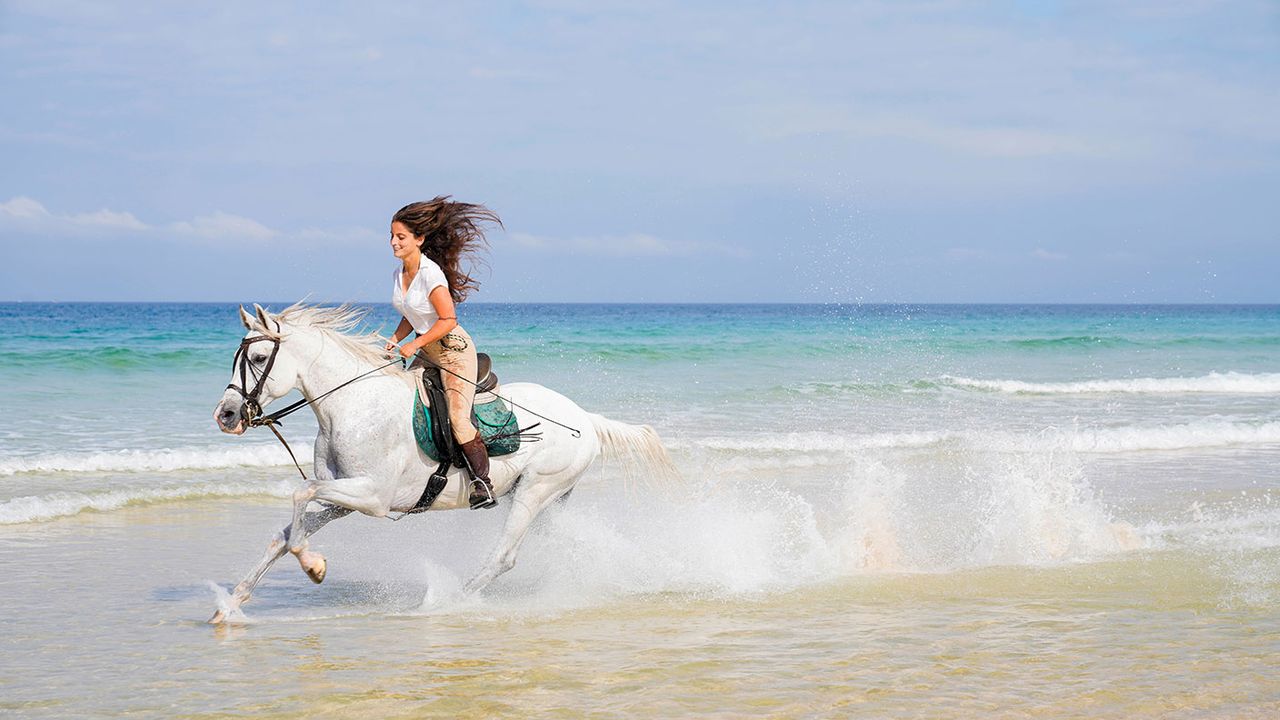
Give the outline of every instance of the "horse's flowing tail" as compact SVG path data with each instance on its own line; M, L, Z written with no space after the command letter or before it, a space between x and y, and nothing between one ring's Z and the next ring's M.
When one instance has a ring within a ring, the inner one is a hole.
M589 414L606 460L615 459L621 461L628 484L638 474L649 484L669 490L683 480L678 468L671 460L653 428L647 425L633 425L613 420L597 414Z

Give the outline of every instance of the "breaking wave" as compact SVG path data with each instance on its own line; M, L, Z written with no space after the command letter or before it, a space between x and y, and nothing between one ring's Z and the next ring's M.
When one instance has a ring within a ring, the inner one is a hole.
M831 452L850 453L880 449L907 449L940 446L954 446L986 451L1009 452L1064 451L1087 453L1111 453L1205 449L1243 445L1280 444L1280 422L1254 423L1205 420L1186 424L1149 427L1079 428L1047 428L1037 433L1019 433L983 430L852 434L841 435L819 432L762 435L757 437L723 436L667 441L672 448L769 454Z
M881 450L952 447L1001 452L1068 451L1084 453L1111 453L1205 449L1246 445L1280 444L1280 422L1255 423L1203 420L1186 424L1148 427L1128 426L1105 428L1046 428L1038 432L1022 433L980 430L853 433L804 432L761 435L736 435L683 438L664 438L664 444L674 451L707 451L796 458L798 453L852 453ZM287 452L276 444L256 444L227 448L200 447L150 450L129 450L76 453L54 453L0 459L0 477L28 473L157 473L244 467L267 468L291 465ZM304 468L312 459L311 446L299 444L293 448Z
M268 467L291 464L288 454L280 445L254 444L228 448L207 447L147 450L127 450L78 453L53 453L0 459L0 476L28 473L107 473L162 472L224 468L229 467ZM307 444L293 448L301 464L309 463L313 454Z
M670 551L665 562L720 567L726 575L716 582L736 590L787 579L790 567L807 566L824 574L839 566L922 569L959 564L1083 557L1122 546L1129 540L1113 538L1111 518L1091 498L1073 459L1052 451L1058 447L1112 447L1187 446L1187 439L1115 434L1106 442L1081 433L1064 443L1035 436L1009 435L1002 440L982 433L916 432L849 435L802 433L755 438L711 437L669 443L689 470L709 483L705 503L665 511L626 531L642 533L644 552ZM104 512L144 504L257 495L288 496L293 480L179 483L161 478L157 486L82 492L61 491L0 501L0 524L42 522L90 511ZM126 472L252 465L280 465L286 456L280 447L261 445L222 450L198 449L44 456L6 465L9 472ZM649 534L655 522L679 537L698 537L697 545L733 554L714 533L737 533L744 551L780 542L804 545L804 557L779 557L780 565L756 578L751 562L712 563L711 558L679 552L680 543L667 547ZM779 486L757 472L756 464L789 466L800 459L826 463L837 458L843 478L829 489L838 495L818 500ZM950 511L973 516L966 548L936 545L941 529L946 516L936 511L938 499L920 489L938 483L952 490L938 491L949 498L960 490L981 495ZM935 447L941 452L926 463L898 461L886 450ZM570 535L609 533L609 528L591 525L600 519L564 518ZM716 473L701 473L699 455L734 452L734 461L715 460ZM818 527L814 509L840 508L838 527ZM1280 422L1255 430L1280 443ZM595 488L620 487L621 483L588 483ZM1226 423L1224 433L1241 431Z
M72 516L88 511L110 511L132 506L197 499L262 495L285 497L292 493L293 485L286 480L260 483L204 483L186 486L116 490L98 493L56 492L45 495L14 498L0 503L0 525L45 521Z
M1013 380L987 380L949 376L941 377L942 384L959 388L1015 394L1098 394L1111 393L1140 394L1144 393L1157 394L1204 393L1229 394L1280 394L1280 373L1249 374L1233 372L1215 373L1194 377L1116 379L1067 382L1050 382L1042 383Z

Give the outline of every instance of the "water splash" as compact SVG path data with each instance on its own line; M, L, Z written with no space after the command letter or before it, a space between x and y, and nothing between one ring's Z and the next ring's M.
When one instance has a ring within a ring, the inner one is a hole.
M223 616L223 622L238 623L246 623L251 622L240 607L233 599L230 592L214 581L206 580L206 584L213 590L215 597L215 605L217 612Z

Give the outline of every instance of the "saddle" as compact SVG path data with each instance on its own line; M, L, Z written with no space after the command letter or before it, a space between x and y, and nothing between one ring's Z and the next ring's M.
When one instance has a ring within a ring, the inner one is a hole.
M414 512L427 509L447 484L447 472L452 466L467 467L466 460L454 435L447 407L441 369L428 363L419 376L412 417L415 440L424 454L439 465L429 480L422 496L415 505ZM479 432L491 457L507 455L516 452L523 441L537 440L537 435L528 433L537 425L521 430L514 414L504 399L497 395L498 379L492 368L491 357L484 353L477 353L476 394L473 403L471 421Z

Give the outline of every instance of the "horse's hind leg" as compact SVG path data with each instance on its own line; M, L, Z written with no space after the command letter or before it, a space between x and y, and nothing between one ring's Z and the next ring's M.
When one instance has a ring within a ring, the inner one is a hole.
M507 518L501 538L484 565L465 585L465 592L473 593L482 589L497 577L514 567L519 548L531 524L549 504L566 494L566 486L570 489L578 477L574 477L566 481L556 482L549 479L531 482L526 478L512 497L511 510Z
M220 610L208 621L213 625L224 621L228 612L249 600L254 589L268 570L286 551L292 531L292 524L280 531L274 536L257 566L247 574L243 580L231 592L230 607L225 610ZM304 513L302 524L302 533L304 537L312 534L332 520L342 517L353 512L348 509L336 506L327 506L324 510Z

